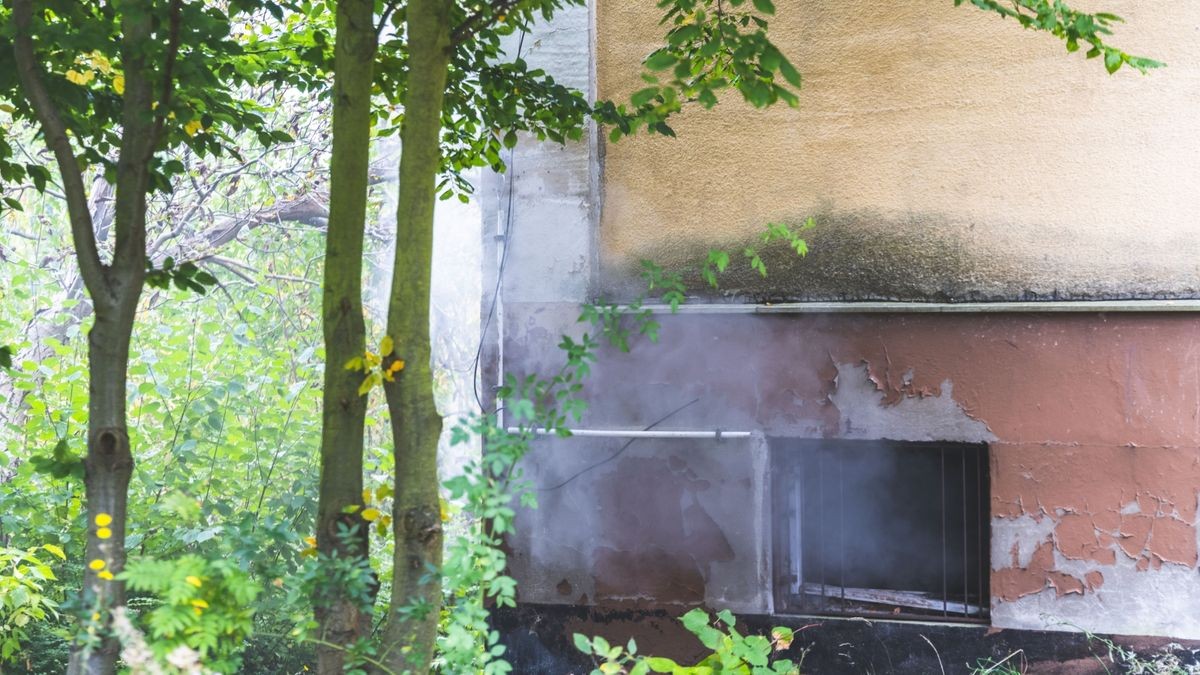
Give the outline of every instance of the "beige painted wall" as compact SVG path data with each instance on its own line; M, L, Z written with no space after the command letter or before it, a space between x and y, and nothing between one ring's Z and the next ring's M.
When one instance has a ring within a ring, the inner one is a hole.
M766 281L746 275L729 279L725 289L764 296L799 298L855 298L1006 299L1057 294L1066 298L1194 296L1200 288L1200 4L1191 0L1086 2L1083 8L1111 10L1127 18L1112 42L1130 51L1166 60L1169 67L1146 76L1123 71L1110 78L1098 62L1067 54L1059 41L970 7L954 8L951 0L811 0L779 3L772 36L806 76L801 108L757 111L730 97L714 110L689 112L673 123L679 139L642 136L606 146L600 240L601 262L610 281L643 256L683 265L711 246L741 246L771 221L817 216L819 226L810 239L814 253L800 265L780 255ZM622 98L639 87L639 61L657 46L663 32L653 0L597 0L597 82L602 96Z

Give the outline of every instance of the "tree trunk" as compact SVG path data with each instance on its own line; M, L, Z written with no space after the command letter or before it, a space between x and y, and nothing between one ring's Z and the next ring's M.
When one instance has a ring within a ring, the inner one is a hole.
M113 218L115 237L112 265L102 263L82 172L58 109L41 81L40 65L32 34L34 8L32 0L12 0L14 57L23 91L37 114L48 148L56 155L80 272L95 309L95 323L89 334L89 396L88 447L84 462L87 511L86 562L82 587L81 623L90 641L73 644L68 674L108 675L115 672L119 646L109 631L111 609L124 604L124 584L112 578L124 568L127 489L134 465L126 425L126 377L130 342L145 273L145 221L150 165L157 142L159 127L152 113L151 70L146 62L145 47L152 38L152 8L149 0L131 1L122 7L122 58L125 68L126 84L122 109L122 134L118 159ZM166 62L174 59L174 44Z
M120 573L127 557L124 544L126 533L127 491L134 464L126 426L126 375L130 342L141 282L127 291L119 304L98 306L94 327L89 332L89 397L88 446L85 461L85 483L88 529L82 597L85 625L91 624L100 638L99 644L90 650L73 650L68 672L72 674L107 675L115 673L119 644L106 630L108 610L125 604L125 585L118 580L101 578ZM105 565L96 570L89 564L98 559Z
M373 22L374 0L339 0L337 7L329 222L327 235L323 297L323 327L326 355L322 418L321 465L316 539L322 555L342 558L368 555L368 526L357 513L346 513L346 508L362 504L364 424L367 399L357 391L364 375L344 368L349 359L362 356L366 347L361 285L369 158L372 69L378 39ZM344 671L345 647L364 637L370 628L369 617L344 588L324 588L314 598L315 615L319 625L318 674L338 675ZM339 531L353 531L352 535L339 535Z
M426 673L433 654L441 603L441 584L438 576L428 572L441 567L443 536L440 514L437 448L442 422L434 403L431 367L430 302L434 207L436 199L436 180L441 164L440 147L441 119L450 54L449 5L442 0L411 0L407 7L409 71L399 175L396 250L387 328L396 345L395 357L406 360L406 368L384 386L393 429L396 486L393 510L394 553L391 602L384 638L384 662L392 672ZM424 611L407 614L400 609L419 605Z

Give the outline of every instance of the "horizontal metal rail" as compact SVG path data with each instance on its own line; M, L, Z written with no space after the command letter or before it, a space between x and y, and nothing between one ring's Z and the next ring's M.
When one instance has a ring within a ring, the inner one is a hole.
M1129 300L1125 301L1045 301L934 303L916 302L794 302L772 304L726 303L683 303L676 310L681 314L859 314L897 313L928 314L984 313L1123 313L1200 312L1200 300ZM655 313L672 314L672 307L662 304L650 304L643 307Z
M642 430L620 429L569 429L572 437L631 438L682 439L742 439L754 437L755 432L747 431L701 430ZM557 432L553 430L538 429L534 432L539 435L558 436ZM516 427L508 427L508 433L520 433L521 429Z

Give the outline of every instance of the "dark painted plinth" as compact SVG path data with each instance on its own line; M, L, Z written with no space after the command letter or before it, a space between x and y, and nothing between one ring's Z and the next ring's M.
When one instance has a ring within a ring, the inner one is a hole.
M968 674L990 658L992 664L1012 655L1008 661L1018 672L1035 674L1086 675L1127 672L1109 658L1107 645L1078 633L990 629L984 626L798 617L739 616L738 628L745 633L768 634L772 626L784 625L800 631L788 656L795 659L806 648L802 671L807 674ZM493 622L509 649L506 656L517 674L560 675L589 673L595 665L572 646L572 634L601 635L614 644L623 644L633 636L641 652L692 662L701 656L703 647L678 623L677 614L666 611L528 604L494 611ZM1108 636L1116 643L1148 657L1170 649L1187 664L1197 663L1200 643L1159 638Z

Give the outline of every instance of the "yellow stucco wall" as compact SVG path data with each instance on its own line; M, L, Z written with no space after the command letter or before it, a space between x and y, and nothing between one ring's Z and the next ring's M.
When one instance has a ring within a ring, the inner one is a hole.
M1059 41L971 7L954 8L951 0L781 0L771 28L774 39L805 75L800 109L755 110L730 96L711 112L695 109L672 122L679 138L638 136L605 147L599 256L611 280L644 256L683 266L712 246L742 246L772 221L817 217L819 226L810 238L814 253L802 264L778 255L767 281L745 275L728 280L727 289L775 297L847 298L1013 299L1019 297L1193 296L1200 287L1200 7L1194 0L1095 0L1080 7L1113 11L1128 19L1111 41L1127 50L1165 60L1170 66L1146 76L1124 71L1110 78L1099 62L1066 53ZM653 0L597 0L597 77L601 96L622 99L639 87L639 61L660 43L663 32Z

